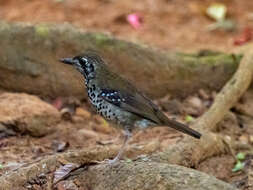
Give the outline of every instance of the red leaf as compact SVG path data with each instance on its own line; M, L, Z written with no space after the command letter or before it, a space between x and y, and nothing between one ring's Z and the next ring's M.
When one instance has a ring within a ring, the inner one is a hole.
M241 35L234 39L234 45L242 45L252 40L253 31L252 28L247 27L245 28L244 29Z

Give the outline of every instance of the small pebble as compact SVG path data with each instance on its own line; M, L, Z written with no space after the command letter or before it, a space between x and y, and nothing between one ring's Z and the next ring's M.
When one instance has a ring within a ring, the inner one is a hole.
M205 90L201 89L199 91L199 95L202 99L207 100L211 99L210 98L210 97Z
M80 107L79 106L76 110L76 115L86 119L90 119L91 117L91 113L84 109Z
M242 135L239 137L239 141L244 144L248 144L249 140L248 136L244 135Z
M84 129L80 129L80 131L79 129L77 133L78 135L79 136L85 140L85 139L96 138L98 137L98 134L95 132L91 130Z

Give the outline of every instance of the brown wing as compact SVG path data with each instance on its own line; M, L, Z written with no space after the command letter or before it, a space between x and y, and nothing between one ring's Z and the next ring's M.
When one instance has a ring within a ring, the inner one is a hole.
M125 110L140 116L153 122L160 125L168 126L197 138L201 138L201 134L185 125L176 121L169 119L164 113L160 111L158 107L154 104L148 98L143 95L132 85L126 80L114 73L108 72L104 74L103 83L104 84L100 86L106 87L102 89L101 95L103 99Z
M129 112L133 113L151 121L158 124L161 124L160 120L157 117L155 113L159 111L157 106L155 105L150 101L146 98L140 94L134 92L134 94L130 94L127 92L120 90L104 88L105 89L101 89L101 97L108 102L117 106Z

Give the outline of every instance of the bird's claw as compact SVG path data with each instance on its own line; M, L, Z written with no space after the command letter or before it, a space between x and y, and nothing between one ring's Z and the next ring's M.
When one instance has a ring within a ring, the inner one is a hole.
M114 159L106 159L102 161L97 161L94 163L101 164L107 164L112 165L116 164L119 160L116 156Z

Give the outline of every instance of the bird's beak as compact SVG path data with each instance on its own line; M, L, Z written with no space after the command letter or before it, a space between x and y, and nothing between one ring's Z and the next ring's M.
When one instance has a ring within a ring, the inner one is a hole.
M78 61L73 59L74 58L63 58L59 60L60 62L71 65L75 65Z

